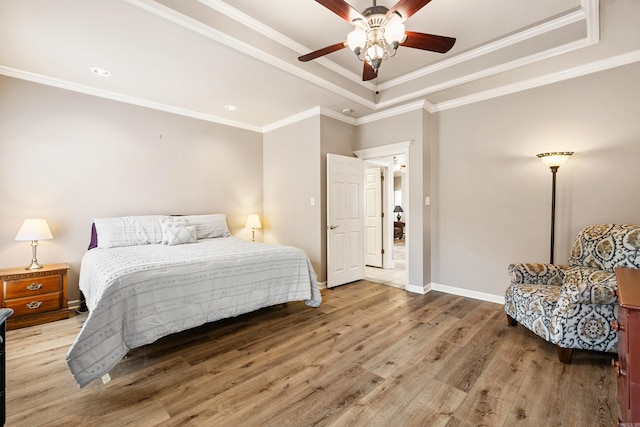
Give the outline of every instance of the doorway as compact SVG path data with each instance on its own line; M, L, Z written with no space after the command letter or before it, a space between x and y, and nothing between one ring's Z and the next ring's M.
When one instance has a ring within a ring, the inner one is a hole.
M380 218L379 236L371 236L371 232L365 234L365 245L367 250L373 246L373 239L380 239L384 250L381 264L371 262L367 262L365 266L365 279L370 281L404 289L407 283L406 241L407 229L407 223L405 219L407 208L402 196L407 194L406 189L408 180L406 154L397 154L381 158L365 160L365 169L370 170L379 169L379 173L383 178L380 188L381 194L366 198L365 205L371 203L370 200L375 200L377 207L381 213Z
M383 223L383 247L385 251L382 267L365 266L365 279L391 286L406 289L408 285L409 257L408 252L409 246L406 242L410 239L409 196L409 164L408 153L411 142L404 142L380 147L356 151L356 155L365 161L365 167L375 166L384 169L385 181L382 197ZM402 223L402 236L396 229L396 223ZM397 207L402 208L401 213Z

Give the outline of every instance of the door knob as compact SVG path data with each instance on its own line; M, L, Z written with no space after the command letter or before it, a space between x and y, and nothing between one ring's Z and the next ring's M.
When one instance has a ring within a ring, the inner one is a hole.
M328 229L332 230L339 227L340 226L332 225L328 227L330 228Z

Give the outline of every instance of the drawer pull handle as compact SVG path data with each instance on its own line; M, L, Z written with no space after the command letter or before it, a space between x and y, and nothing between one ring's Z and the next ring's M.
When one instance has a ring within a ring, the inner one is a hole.
M25 305L29 309L35 309L39 308L42 304L42 302L40 301L33 301Z
M42 283L32 283L26 287L28 288L26 289L33 291L38 290L42 288Z
M618 377L624 377L628 374L627 373L624 369L621 368L620 363L621 362L614 360L616 359L612 359L611 364L614 368Z
M612 323L612 327L616 332L621 331L625 331L625 330L624 326L617 321L613 321Z

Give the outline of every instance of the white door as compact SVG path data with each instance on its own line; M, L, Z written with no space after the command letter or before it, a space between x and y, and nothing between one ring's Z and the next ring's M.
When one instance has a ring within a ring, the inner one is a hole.
M383 267L383 262L382 222L383 218L382 193L382 170L378 167L374 167L365 169L365 260L365 264L374 267Z
M332 154L327 154L327 286L332 287L362 279L364 278L364 203L363 184L364 180L363 163L360 159Z

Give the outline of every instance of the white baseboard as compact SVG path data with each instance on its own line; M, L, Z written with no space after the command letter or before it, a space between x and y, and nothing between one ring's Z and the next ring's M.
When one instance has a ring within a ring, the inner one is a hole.
M68 308L71 310L77 310L80 306L80 300L74 300L72 301L68 301Z
M431 289L431 284L427 284L426 286L419 286L415 285L407 284L405 288L406 291L420 294L424 294L428 293Z
M504 305L504 295L495 295L482 292L475 291L467 289L432 283L426 286L428 286L431 290L438 291L461 296L490 302L498 304Z

